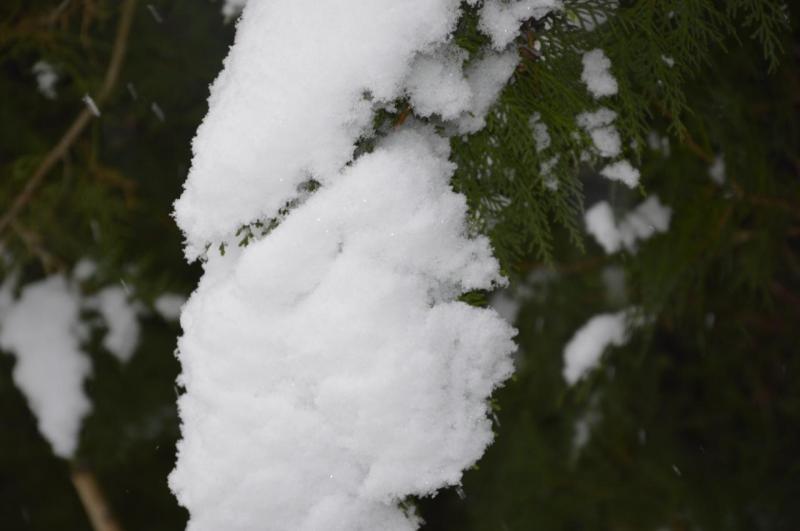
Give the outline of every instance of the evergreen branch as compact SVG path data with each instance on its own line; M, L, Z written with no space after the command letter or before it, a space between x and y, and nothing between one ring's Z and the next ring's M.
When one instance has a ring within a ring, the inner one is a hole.
M32 199L45 177L79 137L90 121L93 115L89 108L84 108L76 118L59 141L45 157L26 184L23 189L0 219L0 236L9 227ZM103 82L96 98L97 103L101 105L107 100L117 82L126 51L137 0L125 0L113 47L110 61Z
M114 517L111 511L107 501L94 475L91 471L81 468L73 466L71 474L71 479L74 486L85 509L92 526L95 531L122 531L121 527Z

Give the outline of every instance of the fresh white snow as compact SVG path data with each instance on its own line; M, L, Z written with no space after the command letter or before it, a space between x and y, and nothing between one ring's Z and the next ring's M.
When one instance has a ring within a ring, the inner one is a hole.
M576 332L567 344L564 350L564 361L563 376L569 385L573 385L585 375L597 366L605 349L610 346L622 346L627 343L629 336L628 326L631 319L631 310L625 310L615 313L600 314L593 317Z
M484 0L480 14L479 29L491 38L493 46L498 50L504 50L520 33L520 26L523 21L533 18L540 18L552 11L562 7L562 2L558 0Z
M547 149L551 144L551 138L546 124L542 122L540 113L537 112L532 115L529 120L529 125L533 133L534 142L537 152L541 152Z
M413 106L415 114L422 117L429 117L434 114L446 121L454 123L457 134L468 134L476 132L484 127L487 114L516 68L519 58L515 52L497 53L490 52L477 59L465 69L461 69L467 53L452 45L438 48L433 54L420 54L412 64L408 76L403 84Z
M613 123L616 119L616 113L608 108L602 107L595 111L581 113L576 118L577 124L587 132L591 138L598 155L605 158L612 158L617 156L621 153L622 143L620 135Z
M36 75L37 87L40 93L46 98L52 100L57 97L55 86L59 78L58 74L52 64L44 60L40 60L35 63L31 71Z
M0 324L0 347L12 353L17 358L12 375L15 383L25 396L37 419L40 432L50 443L55 454L64 458L72 458L76 448L82 419L92 408L83 388L83 381L91 373L90 361L80 348L83 332L80 326L80 301L77 291L63 275L56 275L25 286L18 300L12 302L5 287L5 293Z
M586 211L584 218L587 230L607 253L614 253L624 248L632 252L636 250L636 243L647 239L658 233L663 233L668 230L672 212L671 208L662 204L657 195L652 195L628 214L617 224L611 207L607 201L600 201Z
M610 180L622 182L629 187L633 188L637 186L639 182L640 176L639 170L633 167L627 159L624 159L605 166L600 172L600 174Z
M179 353L186 392L179 400L183 437L170 485L191 515L189 530L320 529L415 529L418 520L395 505L408 494L428 494L441 487L458 483L463 469L476 461L492 438L486 398L511 373L512 329L494 311L475 308L453 300L464 290L503 284L486 238L466 238L466 201L447 184L453 171L447 141L415 126L390 135L373 153L360 157L329 186L324 186L268 236L241 250L210 254L201 284L184 308Z
M238 16L241 12L246 4L247 0L223 0L223 4L221 12L227 21L231 20Z
M186 237L188 258L203 256L204 276L180 314L184 334L179 341L182 436L170 486L190 514L189 531L416 529L420 519L398 504L407 496L430 494L443 486L459 484L462 471L476 462L492 439L487 398L511 374L514 330L494 310L475 308L456 300L465 291L505 285L487 239L468 230L466 198L450 189L449 141L411 118L386 134L373 151L353 159L356 139L370 132L373 112L406 94L417 117L438 116L452 134L476 133L519 62L515 51L485 51L464 68L464 56L448 40L459 15L459 0L412 0L401 6L390 0L346 0L333 5L305 0L250 1L246 4L224 69L212 87L208 113L193 142L193 166L176 207L176 218ZM289 211L274 230L243 248L229 243L238 226L274 216L300 193L298 186L312 177L322 186ZM527 9L512 17L516 24L535 13Z
M466 57L466 52L455 46L449 46L438 49L435 54L423 54L417 57L413 63L408 78L405 82L411 103L417 116L427 117L437 113L443 120L454 120L469 109L472 98L472 90L463 73L462 65Z
M466 78L472 90L471 108L461 116L458 122L458 131L461 135L477 132L485 126L486 115L513 73L519 61L517 53L513 51L502 53L488 53L466 69Z
M610 72L611 62L602 49L595 49L584 54L582 58L583 69L581 79L586 85L590 93L596 98L600 98L617 94L618 89L618 85L616 80Z
M163 293L154 302L154 308L159 315L166 320L171 321L178 320L182 308L186 301L186 299L183 295L171 293Z
M204 251L206 244L230 239L240 225L275 216L280 208L298 195L298 185L312 178L323 184L330 183L352 157L356 140L369 129L374 104L390 102L402 94L404 81L416 56L442 46L458 20L459 0L410 0L399 6L395 0L350 0L332 3L311 0L248 1L238 22L236 40L225 62L224 69L212 85L208 113L193 142L193 164L183 194L176 204L176 218L186 237L188 257L195 258Z
M140 327L136 308L122 286L108 286L87 301L87 306L98 311L106 324L107 330L103 340L103 346L121 362L128 362L133 355L139 340Z
M708 173L710 178L716 185L721 186L725 183L726 179L726 169L725 160L723 155L717 155L712 163L709 167Z

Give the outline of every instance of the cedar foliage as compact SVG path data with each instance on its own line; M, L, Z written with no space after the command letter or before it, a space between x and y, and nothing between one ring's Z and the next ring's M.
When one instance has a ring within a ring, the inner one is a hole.
M452 185L467 196L475 231L487 233L522 305L516 324L520 331L517 376L496 394L497 439L479 466L465 474L463 493L452 490L416 502L428 529L796 529L800 519L790 494L800 480L800 462L791 452L800 445L800 394L791 384L800 374L796 355L800 317L800 155L798 149L798 11L776 0L565 0L565 10L528 24L515 44L522 62L480 134L451 140L457 170ZM123 280L146 308L163 291L190 292L199 272L181 259L181 236L168 215L190 165L190 140L206 109L207 85L217 73L234 29L219 16L219 4L182 0L139 3L121 76L109 100L0 238L4 257L0 276L19 271L20 285L92 257L99 273L83 287L88 293ZM0 8L0 186L0 211L7 211L35 169L82 108L81 98L99 89L109 60L119 15L118 3L105 0L6 0ZM95 468L126 529L180 529L186 518L165 487L178 433L173 383L178 369L172 354L177 328L145 316L139 350L127 367L101 353L102 329L95 329L88 344L95 370L87 388L95 408L84 424L78 458ZM0 354L0 430L0 516L4 529L89 529L63 464L52 457L11 377L12 356ZM594 314L634 305L642 307L652 318L628 345L606 353L602 367L571 389L561 379L561 352L572 333ZM674 209L670 230L628 252L607 256L583 233L583 206L607 197L620 216L653 192ZM633 191L596 176L600 161L581 156L592 144L574 117L602 106L615 110L626 157L642 170L642 186ZM582 52L599 47L607 53L620 88L617 96L595 100L580 81ZM476 8L466 7L453 39L476 59L488 42L477 28ZM362 139L358 152L369 151L378 137L414 111L402 100L376 116L374 133ZM31 65L44 58L60 71L55 101L38 94ZM234 244L246 245L281 221L263 219L241 229ZM537 153L528 121L534 112L549 129L551 146ZM707 168L723 154L728 178L722 187L709 181ZM591 437L579 451L573 448L575 424L582 419L591 426ZM669 155L647 147L651 131L670 140ZM465 300L485 305L488 294L474 293ZM623 279L625 289L608 292L612 279ZM555 160L547 175L541 166Z

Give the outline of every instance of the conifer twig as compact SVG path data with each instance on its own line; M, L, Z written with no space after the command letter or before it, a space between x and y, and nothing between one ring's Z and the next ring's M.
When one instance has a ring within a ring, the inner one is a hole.
M0 236L7 229L31 200L47 174L66 153L71 146L79 137L93 116L92 112L89 108L84 108L69 127L59 141L48 153L36 169L22 190L0 219ZM101 104L107 100L117 82L127 48L127 44L137 0L125 0L121 8L121 15L108 67L101 87L95 99L96 103Z
M38 235L21 225L18 221L14 220L11 224L12 229L20 238L31 254L35 255L40 261L45 272L49 274L55 270L63 266L60 260L53 255L46 249L42 246Z
M71 479L83 505L94 531L122 531L121 527L118 523L113 515L100 487L93 473L90 471L81 467L73 466L71 473Z

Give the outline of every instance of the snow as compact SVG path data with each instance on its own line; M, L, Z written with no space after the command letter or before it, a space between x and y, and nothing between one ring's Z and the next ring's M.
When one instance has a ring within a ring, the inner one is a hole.
M590 135L594 145L602 157L610 158L618 156L621 152L621 139L619 134L614 126L605 126L591 130Z
M573 424L572 449L573 458L576 458L590 441L592 432L595 426L602 421L602 415L599 405L599 395L593 395L590 399L585 411L576 418Z
M573 385L585 375L597 366L605 349L610 346L622 346L627 343L629 336L627 324L630 319L631 310L625 310L615 313L607 313L594 316L578 330L577 330L564 349L564 363L563 376L569 385Z
M611 206L605 201L599 202L586 211L584 218L587 230L607 253L614 253L624 248L631 252L635 251L637 242L648 239L657 233L663 233L668 230L672 212L670 208L662 204L657 196L653 195L625 216L618 224L615 220Z
M557 9L561 9L563 3L559 0L514 0L510 1L504 0L485 0L480 12L479 30L491 38L494 49L503 50L520 34L520 27L521 23L532 18L538 19Z
M407 95L417 116L442 118L448 134L476 133L520 60L515 51L482 51L464 69L464 57L449 40L459 16L459 0L353 0L325 4L308 0L247 1L237 27L236 40L210 93L209 111L193 143L193 164L174 214L185 236L187 258L203 257L203 277L181 311L182 336L179 341L181 442L169 485L190 516L188 531L416 529L420 518L399 504L410 495L423 496L460 482L462 471L477 461L493 438L487 398L511 373L514 329L492 309L472 307L457 300L466 291L506 285L487 238L473 235L467 222L467 201L448 184L454 172L448 139L411 117L401 126L383 130L375 148L354 158L356 141L371 133L374 112ZM279 217L280 224L242 248L231 238L242 224ZM321 185L279 216L277 212L302 194L297 187L312 178Z
M125 363L132 357L138 343L140 328L136 308L129 298L124 288L119 286L111 286L103 289L87 302L88 306L97 310L107 325L107 331L103 341L103 346L121 362Z
M32 70L36 77L37 87L40 93L46 98L52 100L57 97L57 93L55 87L59 77L53 65L47 61L41 60L35 63Z
M454 46L439 49L435 55L419 55L412 65L409 76L405 83L410 100L415 112L418 116L427 117L437 113L443 120L453 120L469 109L472 97L472 89L463 74L462 64L466 58L466 52Z
M517 54L513 52L501 53L488 53L471 64L466 70L462 70L462 65L467 56L465 51L453 45L440 47L432 54L419 54L412 64L407 78L403 84L416 114L421 117L429 117L435 114L444 120L456 123L457 134L468 134L476 132L485 126L486 115L513 73L519 61Z
M9 302L7 298L0 325L0 347L13 353L16 359L13 374L14 382L25 396L37 419L39 430L51 445L55 454L66 459L73 457L76 448L82 419L92 408L83 388L83 381L91 372L90 362L80 348L82 333L79 324L80 304L77 292L64 276L56 275L25 286L18 301Z
M588 131L604 126L610 125L616 120L617 114L613 111L605 107L601 107L595 111L582 113L577 116L576 120L579 126Z
M595 148L601 157L610 158L618 156L621 152L622 144L620 136L616 128L613 124L617 116L615 112L602 106L601 108L593 112L587 112L579 114L576 118L577 124L589 133Z
M191 515L189 530L316 529L414 529L419 522L396 505L409 494L423 495L460 481L461 471L475 462L493 437L485 399L511 373L512 329L494 311L470 307L454 299L465 290L489 288L504 283L485 237L467 238L465 197L454 193L448 183L453 171L447 141L415 126L390 135L375 151L358 159L332 184L321 188L266 238L222 255L210 252L201 283L184 308L179 353L186 392L179 400L183 437L170 485Z
M154 308L160 316L166 320L171 321L177 320L180 316L181 310L187 299L183 295L171 293L163 293L154 302Z
M669 157L671 153L671 144L668 136L661 136L657 131L649 131L647 138L648 145L651 150L658 152L665 157Z
M709 176L714 183L719 186L723 185L726 180L726 173L725 160L723 155L717 155L710 166L708 172Z
M560 155L558 154L540 163L539 172L543 178L544 186L548 189L552 191L558 190L559 182L557 176L552 174L554 169L560 161Z
M88 280L97 272L97 265L92 259L85 258L78 261L74 267L72 277L80 282Z
M493 309L507 322L515 324L521 305L519 298L514 296L514 294L507 290L502 290L497 292L491 297L490 304Z
M537 152L541 152L548 148L551 144L551 138L546 124L541 121L541 115L537 112L532 115L529 121L529 125L533 132L534 142Z
M584 54L582 58L583 72L582 70L581 79L586 85L589 91L596 99L617 94L618 90L617 81L610 72L611 62L602 49L594 49Z
M221 12L227 21L231 20L239 15L243 9L247 1L248 0L224 0Z
M597 203L585 212L584 218L587 230L607 253L612 253L618 251L621 245L619 233L614 216L613 211L609 203L605 201L602 201Z
M499 54L489 53L472 64L465 70L466 78L472 92L471 108L461 116L458 122L458 134L467 134L476 132L483 128L486 123L485 119L489 110L496 100L500 92L512 75L520 59L516 52L511 51Z
M639 170L633 167L628 160L624 159L605 166L601 171L600 174L610 180L622 182L631 188L633 188L638 185L640 177Z
M620 238L623 246L630 250L634 250L636 242L646 240L658 233L665 233L669 227L672 212L670 208L662 204L657 195L653 195L624 217L619 226Z
M94 100L89 94L85 94L82 99L85 104L89 110L95 117L101 117L101 112L99 108Z
M352 0L330 3L307 0L277 0L269 2L247 2L238 25L236 38L221 73L211 87L209 110L193 142L193 164L181 198L175 203L176 218L185 235L187 257L197 258L208 244L229 239L242 224L275 217L279 209L298 195L297 186L311 178L323 184L331 183L352 157L356 140L370 129L373 105L391 102L402 94L404 81L416 56L443 44L458 22L459 0L410 0L399 7L394 0Z

